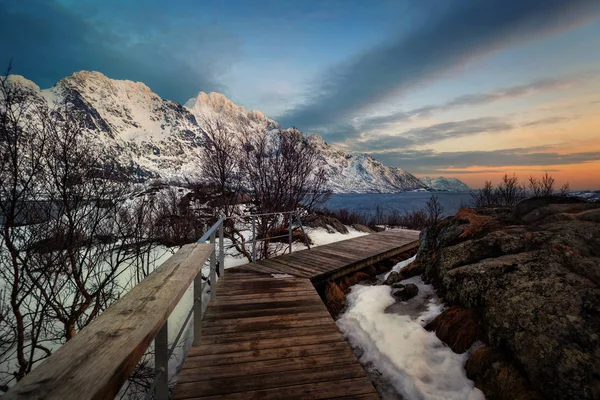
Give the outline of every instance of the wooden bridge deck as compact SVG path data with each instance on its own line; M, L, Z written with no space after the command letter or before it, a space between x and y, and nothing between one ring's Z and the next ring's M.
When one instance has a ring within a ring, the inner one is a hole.
M373 386L321 300L313 285L337 278L408 250L417 246L418 231L394 230L360 237L245 265L227 270L217 285L217 300L210 303L202 323L202 344L191 348L173 394L175 399L330 399L378 399ZM294 277L275 277L271 274L286 274Z

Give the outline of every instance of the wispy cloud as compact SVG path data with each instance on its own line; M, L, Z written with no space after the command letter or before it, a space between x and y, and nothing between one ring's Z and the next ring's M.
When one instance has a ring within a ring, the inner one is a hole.
M522 127L531 127L543 125L551 125L571 120L577 117L552 116L554 117L549 117L531 121L521 124Z
M397 152L393 151L373 154L375 158L389 165L397 165L416 173L437 173L441 169L450 169L457 170L472 167L497 167L518 166L563 165L585 163L600 160L600 152L584 152L564 154L553 151L551 147L538 146L539 147L505 149L489 151L437 152L432 150L412 150Z
M393 125L399 123L412 122L415 118L430 117L442 112L462 107L470 106L472 107L509 99L528 96L549 91L564 89L577 85L587 83L591 80L597 79L600 74L596 72L585 72L561 77L541 79L527 84L504 87L481 93L473 93L456 97L444 103L436 105L430 105L406 111L400 111L386 115L365 118L353 124L344 123L340 124L335 124L325 133L328 139L336 141L351 140L360 136L365 136L372 132L396 130ZM536 125L549 124L562 122L573 118L565 117L552 117L524 123L522 127L529 127Z
M537 0L527 0L516 2L501 0L459 2L439 19L434 19L409 35L400 37L371 49L326 71L310 89L312 95L303 103L278 118L284 126L295 125L304 130L327 126L348 118L352 114L422 82L434 78L472 59L492 52L513 43L529 40L551 33L572 27L597 16L600 11L600 3L592 0L548 0L541 2ZM483 99L465 99L461 102L483 101Z
M459 121L454 121L439 123L424 127L414 128L401 132L396 135L383 135L371 137L367 140L351 140L347 142L347 147L355 151L371 151L409 148L414 146L427 144L441 141L447 139L456 138L484 133L506 131L512 129L513 125L497 118L489 117L483 117Z
M546 78L522 85L518 85L500 88L491 91L480 93L475 93L459 96L445 103L438 105L431 105L412 110L408 112L412 116L430 116L436 113L450 110L456 108L468 106L479 106L503 100L529 96L539 93L556 90L569 88L579 84L588 82L598 77L598 72L585 72L578 74L553 78Z

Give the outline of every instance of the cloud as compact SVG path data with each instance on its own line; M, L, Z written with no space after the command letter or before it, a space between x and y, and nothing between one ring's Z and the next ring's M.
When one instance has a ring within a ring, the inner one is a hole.
M574 85L588 82L599 77L598 72L586 72L560 77L541 79L527 84L504 87L485 92L468 94L456 97L442 104L426 106L406 111L400 111L386 115L365 118L353 125L348 123L336 124L329 128L325 133L328 139L336 141L349 140L359 136L364 136L368 133L393 129L391 125L406 122L411 122L416 118L425 117L429 118L438 113L465 106L476 106L517 97L522 97L538 93L572 87ZM525 127L563 122L574 118L560 117L552 117L521 124Z
M483 105L507 99L529 96L542 92L568 88L581 83L587 82L591 79L595 79L598 76L598 72L586 72L572 75L554 78L546 78L526 84L499 88L488 92L468 94L456 97L445 103L438 105L431 105L412 110L407 113L413 116L427 117L437 113L460 107Z
M303 130L330 125L340 120L347 119L351 114L440 75L476 57L482 56L513 43L529 40L583 23L598 15L600 3L593 0L527 0L516 2L501 0L482 1L459 1L438 19L434 18L412 33L380 45L326 71L310 89L311 96L303 103L277 118L285 126L294 125ZM475 101L473 98L462 101Z
M463 169L471 167L496 167L519 166L556 165L578 164L600 160L600 152L585 152L565 154L558 153L548 146L538 146L536 147L505 149L501 150L485 151L437 152L430 150L416 150L383 152L372 154L376 159L388 165L400 166L414 173L435 173L442 169Z
M459 121L454 121L439 123L424 127L413 128L402 132L396 135L383 135L371 137L367 140L354 139L346 143L347 148L357 151L371 151L395 149L400 149L442 141L442 140L462 137L484 133L506 131L512 129L513 125L509 123L493 117L484 117Z
M553 116L555 117L549 117L531 121L521 124L522 127L530 127L542 125L550 125L559 123L567 121L574 119L574 117Z
M84 2L76 2L68 7L65 2L46 0L23 0L18 2L0 2L0 47L6 59L0 59L4 64L12 56L15 73L24 75L42 87L49 87L58 80L78 70L97 70L112 78L143 81L161 96L182 102L197 94L199 90L227 92L227 87L220 82L220 76L234 60L239 49L239 39L229 32L215 25L191 25L175 18L161 18L155 6L150 4L144 7L112 2L103 3L99 6Z

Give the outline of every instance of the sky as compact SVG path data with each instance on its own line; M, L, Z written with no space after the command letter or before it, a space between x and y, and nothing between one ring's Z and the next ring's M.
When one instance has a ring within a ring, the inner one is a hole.
M457 177L476 189L489 180L497 183L504 173L516 174L523 180L549 171L561 184L568 181L573 189L600 189L600 1L596 0L368 0L248 0L166 0L0 0L0 62L7 64L12 59L14 73L21 74L44 88L79 70L95 70L115 79L142 81L162 97L182 103L201 92L218 91L248 109L258 109L283 125L322 135L327 142L348 152L365 152L388 165L399 166L416 175Z

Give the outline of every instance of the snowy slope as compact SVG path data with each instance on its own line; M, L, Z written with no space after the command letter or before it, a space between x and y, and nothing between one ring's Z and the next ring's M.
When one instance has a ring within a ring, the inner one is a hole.
M427 177L419 178L426 186L434 190L439 191L445 191L458 192L469 191L472 189L463 182L458 179L454 178L437 177L435 178Z
M221 94L200 92L197 97L189 100L185 106L161 98L143 83L124 80L113 80L98 72L81 71L61 80L52 88L41 90L32 82L16 75L13 79L39 93L40 98L51 104L67 98L86 115L86 127L91 139L98 141L116 156L123 167L135 178L141 181L152 178L180 181L186 179L201 179L200 168L200 150L206 138L206 134L218 118L235 140L246 134L282 129L278 124L258 111L248 111L232 102ZM342 152L325 143L321 137L313 135L308 139L321 152L321 161L327 170L329 178L328 188L337 193L393 192L419 189L426 187L420 180L402 169L386 166L365 154L353 155Z

